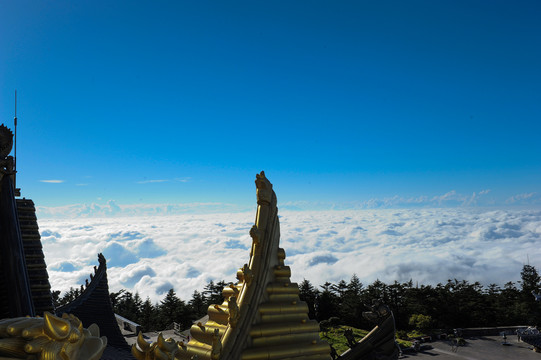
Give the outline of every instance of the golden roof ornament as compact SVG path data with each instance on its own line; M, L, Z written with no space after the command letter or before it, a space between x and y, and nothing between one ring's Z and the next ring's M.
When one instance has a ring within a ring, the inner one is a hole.
M107 344L107 337L100 337L99 327L95 323L85 329L79 319L72 315L65 314L60 318L46 311L43 317L21 317L0 320L0 358L12 360L19 359L54 360L100 360Z
M256 178L255 182L257 190L256 192L257 198L257 203L260 205L268 205L271 203L273 190L272 185L265 175L263 170L260 174L256 174Z
M14 136L12 131L4 125L2 125L4 124L0 125L0 158L4 159L8 156L11 151L13 147L13 136Z
M225 360L312 359L317 360L330 359L330 346L319 338L319 326L317 322L308 318L308 305L300 300L298 284L290 282L291 270L284 263L285 251L279 247L280 233L276 195L271 184L263 172L256 175L257 203L256 222L249 232L252 239L249 262L237 271L237 283L224 287L222 294L225 299L223 303L210 305L208 309L209 320L204 325L200 323L194 324L190 330L191 340L185 344L180 342L162 357L162 349L157 345L138 342L132 349L132 353L138 360L155 359L163 359L188 360L196 358L200 360Z
M13 134L11 130L2 124L0 127L0 174L14 175L15 171L14 163L14 159L12 156L8 156L12 149L13 145Z

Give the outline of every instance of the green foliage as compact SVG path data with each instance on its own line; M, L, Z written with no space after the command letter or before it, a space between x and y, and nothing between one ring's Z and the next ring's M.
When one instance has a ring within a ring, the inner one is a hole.
M308 315L310 319L316 319L316 313L315 306L317 299L319 295L319 291L313 287L309 280L304 279L299 285L299 294L300 300L305 301L308 307Z
M191 326L193 321L205 315L210 304L220 304L223 302L222 291L226 284L223 280L217 283L210 281L203 292L194 291L192 297L187 304L175 294L174 289L170 289L163 299L158 303L153 305L149 298L143 301L138 293L134 294L123 289L117 292L110 292L110 299L114 312L124 317L141 325L144 332L163 330L170 327L173 322L180 324L182 329L187 329ZM56 306L73 301L81 292L77 289L72 288L61 297L59 296L60 292L54 292L56 301Z
M327 282L321 286L322 290L317 299L316 306L316 317L318 321L321 321L329 318L339 313L339 298L332 290L332 283Z
M420 314L412 314L409 320L409 325L415 327L415 329L421 330L425 330L430 328L431 326L432 320L431 316Z
M540 288L541 278L537 271L535 267L530 265L524 265L521 274L521 278L522 292L530 297L532 291L538 293Z
M512 282L508 282L502 287L494 284L484 287L478 282L471 283L465 280L450 279L445 283L434 286L414 284L412 280L403 283L395 282L387 285L378 279L365 287L354 273L349 282L342 280L335 284L327 282L318 289L305 279L299 284L300 298L308 304L309 317L320 322L322 332L336 328L338 324L348 327L370 329L375 326L363 318L362 312L369 310L367 306L375 299L382 300L393 312L397 329L407 331L415 329L421 332L427 332L430 328L439 329L494 326L504 326L520 324L535 324L541 322L541 306L532 296L531 292L541 293L541 278L534 266L524 265L521 274L520 289ZM142 325L145 331L162 330L173 322L180 323L184 329L190 328L191 322L205 315L210 304L219 304L223 303L222 290L227 285L223 280L216 283L210 281L202 292L194 291L192 297L187 303L177 297L172 288L161 302L153 305L148 298L144 302L137 293L133 294L124 290L110 293L111 302L116 313ZM74 301L82 292L78 289L72 288L61 296L57 290L52 292L55 307Z
M212 280L205 286L203 293L202 293L207 307L213 304L222 304L224 300L222 295L222 291L226 284L223 280L215 284Z
M74 289L73 287L70 287L70 290L65 293L61 298L60 295L60 291L52 291L53 303L55 307L56 308L57 308L64 305L69 303L76 299L81 293L82 292L78 289Z
M205 315L208 307L207 302L205 298L202 293L197 292L199 291L194 291L192 298L189 302L189 305L192 312L197 318L199 318Z
M142 305L140 311L140 315L139 320L144 332L146 332L158 330L157 323L158 311L152 304L148 296L145 301Z
M334 347L339 355L346 351L349 347L346 340L344 336L344 330L351 328L355 337L357 341L361 339L368 334L368 331L359 329L353 327L340 325L335 327L329 327L326 333L320 331L320 338L327 341L331 345Z
M412 346L412 342L408 340L404 340L400 338L397 338L396 341L400 347L400 348L404 349L406 348L410 348Z
M413 330L406 333L406 338L404 339L413 339L426 336L427 334L423 332L421 332L417 330Z

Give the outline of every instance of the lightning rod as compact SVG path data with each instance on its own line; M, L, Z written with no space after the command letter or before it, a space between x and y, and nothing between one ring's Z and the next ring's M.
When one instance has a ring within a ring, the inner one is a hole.
M14 169L14 187L16 190L16 175L17 171L16 171L17 151L17 90L15 90L15 99L14 120L14 133L15 131L14 138L14 161L13 165Z

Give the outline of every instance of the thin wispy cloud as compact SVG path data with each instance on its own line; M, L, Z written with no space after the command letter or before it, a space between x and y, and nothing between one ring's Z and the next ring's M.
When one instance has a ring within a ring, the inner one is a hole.
M172 180L168 179L152 179L139 181L136 183L141 184L157 183L172 182L178 182L185 183L190 181L192 179L188 177L184 178L176 178Z
M492 191L487 189L467 195L460 194L453 190L440 195L431 197L424 195L413 197L396 196L381 198L375 198L364 201L330 202L320 201L290 201L282 203L280 207L283 210L306 211L322 211L333 210L337 211L350 210L391 209L467 208L486 207L498 208L502 206L529 205L536 205L541 204L541 196L536 193L519 194L512 197L503 202L496 202L491 195ZM140 204L119 204L114 200L110 200L104 205L101 197L96 199L101 203L82 204L76 204L52 207L48 206L37 206L37 213L40 218L64 218L117 216L115 217L136 216L166 216L170 215L238 212L252 209L251 204L241 204L218 202L170 203ZM85 184L77 184L81 187Z
M136 183L141 184L156 183L160 183L167 182L170 180L164 179L150 179L152 180L147 180L139 181Z
M86 183L78 183L80 184L76 184L76 186L87 186L90 184Z
M478 192L474 192L470 195L461 194L454 190L449 191L441 195L432 196L422 195L410 197L406 197L397 195L391 197L377 198L361 201L339 202L305 201L291 201L283 203L281 208L291 210L344 210L367 209L419 208L450 207L472 207L483 206L506 205L502 203L498 204L489 195L492 190L486 189ZM505 203L509 204L512 202L508 201Z
M57 184L59 183L63 183L66 181L64 180L53 179L49 180L39 180L40 182L47 183L53 183Z
M507 199L506 202L508 204L521 204L528 205L541 203L541 197L538 193L534 192L530 192L532 193L525 193L517 194Z
M36 206L37 215L39 219L52 218L62 219L85 218L90 218L140 216L165 216L185 214L205 214L235 212L244 211L252 208L251 207L234 204L218 202L205 202L160 204L129 204L131 205L117 204L115 200L110 200L105 204L101 203L81 204L76 204L53 207ZM103 200L99 197L98 200Z

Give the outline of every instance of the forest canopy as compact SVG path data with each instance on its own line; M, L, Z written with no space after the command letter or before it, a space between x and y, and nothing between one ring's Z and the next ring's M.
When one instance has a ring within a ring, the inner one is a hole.
M310 318L319 322L331 319L344 325L365 329L369 329L373 326L362 317L362 312L367 310L374 300L381 300L391 308L395 317L396 326L399 330L422 329L437 329L521 325L538 325L541 319L541 305L532 294L539 294L541 286L541 278L536 268L530 265L524 265L518 283L508 282L502 287L495 284L484 286L478 282L452 279L434 286L417 284L412 280L402 283L396 281L390 284L377 280L365 286L354 273L348 281L342 280L335 284L328 282L315 287L307 278L299 284L300 298L308 304ZM172 288L159 303L152 303L149 298L142 300L138 293L134 294L125 290L110 293L111 302L116 313L141 325L144 331L157 331L172 327L173 322L180 324L182 328L188 329L193 322L206 314L209 305L223 303L222 289L229 284L222 280L218 282L210 281L202 292L194 291L191 298L186 301L179 298ZM80 290L72 288L61 297L59 291L52 292L56 307L74 300L80 294Z

